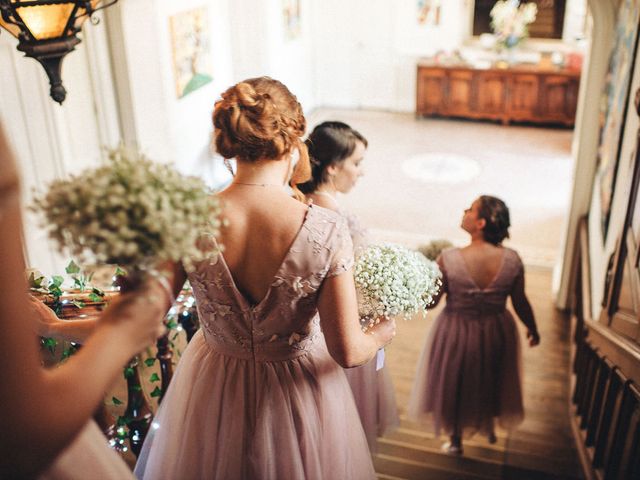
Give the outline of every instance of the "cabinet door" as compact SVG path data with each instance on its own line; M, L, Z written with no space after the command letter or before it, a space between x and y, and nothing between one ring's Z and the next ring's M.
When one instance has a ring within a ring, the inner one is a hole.
M418 67L417 90L417 97L416 102L417 114L422 115L443 113L446 94L446 72L442 69L435 69L423 67Z
M472 100L472 95L473 73L470 71L457 71L453 70L449 72L447 85L445 111L447 115L458 116L468 116L473 111Z
M506 100L506 79L504 74L493 72L482 72L477 74L477 98L475 104L476 113L487 118L504 118L505 114Z
M576 79L570 77L555 75L544 76L542 83L541 108L540 114L543 121L554 121L569 124L573 124L575 119L577 100L578 83Z
M537 75L525 74L513 74L509 81L508 109L506 109L511 120L532 121L536 119L539 102L539 81Z

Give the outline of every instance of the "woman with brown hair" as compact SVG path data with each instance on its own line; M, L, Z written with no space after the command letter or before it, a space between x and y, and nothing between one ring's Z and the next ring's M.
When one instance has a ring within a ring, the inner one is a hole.
M410 415L419 419L430 416L437 435L443 430L451 439L443 447L448 453L462 454L462 437L478 433L486 435L491 443L496 441L494 422L507 429L514 428L523 420L523 413L519 341L517 329L512 315L506 308L506 300L510 296L516 313L527 328L527 336L531 346L537 345L540 340L533 312L525 292L524 266L516 251L501 245L508 236L510 221L508 208L503 201L495 197L484 195L476 199L464 213L461 226L470 235L470 244L464 247L445 250L437 260L443 275L441 294L447 293L446 306L434 321L421 356L408 409Z
M228 89L216 103L213 118L216 150L226 159L236 158L237 172L230 186L217 195L223 201L228 222L220 237L225 250L215 260L201 263L188 276L193 288L202 327L186 349L156 418L156 428L146 440L135 474L144 479L369 479L375 476L365 437L343 369L368 362L395 335L395 322L382 322L366 335L359 328L355 288L351 267L353 263L352 244L345 221L334 212L291 198L290 185L299 199L303 198L295 186L309 178L307 149L301 139L306 125L300 104L281 82L265 77L246 80ZM178 272L176 286L185 278Z

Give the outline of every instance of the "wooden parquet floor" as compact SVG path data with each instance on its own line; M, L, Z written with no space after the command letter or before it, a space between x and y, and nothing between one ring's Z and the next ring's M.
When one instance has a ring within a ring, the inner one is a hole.
M398 324L398 335L386 352L387 364L393 379L402 420L400 429L380 439L379 451L375 458L376 469L381 479L431 479L435 480L470 479L581 479L581 471L571 432L569 412L569 387L570 339L568 317L554 308L551 293L551 270L530 268L526 272L526 290L535 312L542 340L538 347L530 348L525 342L525 329L520 325L523 355L525 420L517 430L511 432L497 431L498 442L491 446L485 438L475 437L466 442L464 455L459 457L444 455L439 448L446 438L437 439L424 427L411 422L404 416L419 356L430 324L444 304L428 314L427 319L416 319Z

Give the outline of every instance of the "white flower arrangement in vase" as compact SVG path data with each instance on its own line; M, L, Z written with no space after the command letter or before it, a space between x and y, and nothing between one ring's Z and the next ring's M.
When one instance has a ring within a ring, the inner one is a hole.
M213 254L213 242L201 242L203 236L217 236L220 225L220 204L211 194L200 179L184 176L169 165L155 163L137 151L121 147L109 151L107 164L52 183L44 194L35 198L33 210L43 213L48 234L57 244L61 251L67 251L82 261L118 265L134 278L145 272L153 272L156 265L168 261L175 262L182 261L187 269L195 262ZM203 246L211 243L210 249Z
M429 260L420 253L395 244L369 245L360 251L355 261L354 275L358 297L359 313L363 329L366 330L379 322L381 318L401 316L407 319L418 313L427 309L440 290L442 275L436 263Z
M498 0L490 12L491 20L491 26L496 37L496 44L505 49L513 49L528 37L528 26L535 21L537 14L537 6L534 2L522 3L518 0Z

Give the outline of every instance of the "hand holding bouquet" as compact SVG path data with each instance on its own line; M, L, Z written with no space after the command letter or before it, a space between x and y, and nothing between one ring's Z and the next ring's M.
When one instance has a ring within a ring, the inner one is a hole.
M361 251L356 260L354 274L358 294L359 312L362 326L365 330L376 324L383 317L392 317L401 316L408 318L426 309L440 289L442 275L436 263L425 258L422 254L394 244L384 244L382 245L370 245Z

